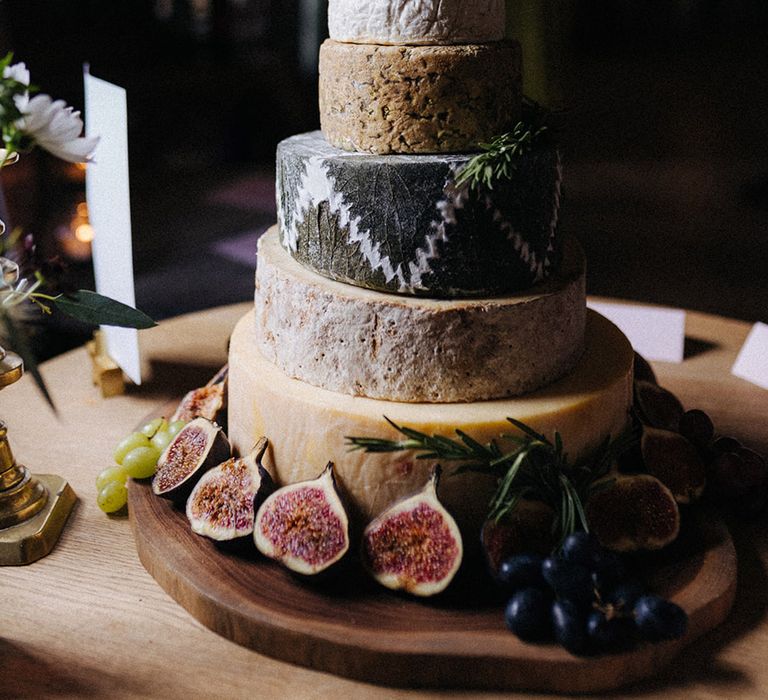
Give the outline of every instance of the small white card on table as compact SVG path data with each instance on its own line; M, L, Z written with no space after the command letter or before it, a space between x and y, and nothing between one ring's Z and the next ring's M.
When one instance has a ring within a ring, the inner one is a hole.
M86 130L87 135L99 135L100 140L92 162L88 164L86 171L86 192L90 223L94 228L93 259L97 292L135 308L134 280L132 258L132 240L129 183L126 90L91 75L86 67L84 75ZM104 325L102 329L109 355L135 384L141 384L141 369L138 330Z
M648 360L676 363L682 363L684 356L685 330L685 314L684 310L647 306L589 301L588 306L613 322L629 339L635 351Z
M764 389L768 389L768 326L764 323L756 323L751 330L732 368L732 373L736 376L746 380Z

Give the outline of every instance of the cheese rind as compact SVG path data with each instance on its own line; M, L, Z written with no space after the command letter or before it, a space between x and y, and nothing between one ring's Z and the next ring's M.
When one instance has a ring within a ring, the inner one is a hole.
M519 118L521 106L521 58L519 45L513 42L448 46L388 46L361 44L348 44L327 40L320 48L319 92L321 129L330 143L345 150L384 154L437 153L466 152L476 150L479 144L509 130Z
M329 0L328 17L330 37L339 42L388 45L393 44L454 44L483 43L501 40L505 32L505 4L502 0L380 0Z
M586 352L574 370L564 378L540 391L515 399L456 404L417 404L382 401L330 392L288 377L256 349L252 313L245 316L238 324L232 336L229 359L229 438L240 453L246 453L263 434L271 440L267 465L282 485L315 477L329 460L334 462L337 482L353 507L353 515L366 523L390 504L419 490L426 481L435 460L417 460L413 452L378 454L350 451L344 440L348 436L369 436L400 440L400 436L384 422L383 415L402 425L451 437L457 427L483 443L514 431L506 419L508 415L524 422L552 439L556 430L560 432L571 461L598 447L607 435L615 436L627 425L631 396L632 348L617 327L593 312L588 313ZM473 473L452 476L453 463L446 463L439 496L465 532L476 537L495 486L495 478ZM512 443L501 439L502 449L509 449Z
M514 295L474 300L438 300L381 293L328 280L301 266L280 246L276 226L260 238L256 279L255 341L262 354L288 375L325 389L353 395L409 402L466 402L513 396L538 389L562 376L574 366L583 351L586 310L584 257L576 241L570 239L560 271L536 287Z
M456 177L471 159L471 155L429 155L387 156L349 153L329 145L319 131L290 137L279 144L277 151L278 217L283 245L303 264L332 279L376 290L425 296L450 298L493 295L525 289L547 277L558 265L561 249L559 230L561 166L557 149L541 146L521 156L509 178L479 193L456 185Z

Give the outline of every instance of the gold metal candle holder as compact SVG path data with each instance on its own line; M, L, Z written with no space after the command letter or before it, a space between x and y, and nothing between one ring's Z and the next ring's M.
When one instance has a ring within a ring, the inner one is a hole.
M77 499L75 493L64 479L55 475L32 475L25 466L16 463L9 443L6 425L0 420L0 565L19 565L31 563L48 554L53 548ZM23 362L18 355L0 350L0 389L16 382L23 376Z

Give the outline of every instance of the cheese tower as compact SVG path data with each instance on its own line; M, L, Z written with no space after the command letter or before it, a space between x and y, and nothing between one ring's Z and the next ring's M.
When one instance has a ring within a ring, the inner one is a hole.
M320 131L283 140L277 150L278 224L259 241L254 311L238 322L230 346L229 432L233 445L243 454L264 434L271 440L270 468L283 485L315 477L329 460L335 463L338 482L359 521L366 522L397 500L422 488L434 463L410 453L374 454L348 450L347 436L401 437L383 418L427 433L451 436L459 428L483 443L495 439L504 447L510 416L549 436L559 431L572 459L586 453L625 428L631 396L632 350L624 336L609 322L585 308L585 261L577 241L565 239L558 229L561 171L559 152L551 145L536 145L520 155L509 176L489 187L472 188L457 179L482 144L511 129L520 118L522 89L520 46L504 39L504 0L329 0L330 37L320 49ZM493 478L470 473L443 478L440 498L468 536L477 535L496 484Z

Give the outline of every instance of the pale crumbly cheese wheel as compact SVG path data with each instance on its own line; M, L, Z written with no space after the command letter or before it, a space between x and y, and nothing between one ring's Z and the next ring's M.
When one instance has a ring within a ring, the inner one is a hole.
M508 415L524 422L552 439L556 430L561 434L570 459L574 460L597 447L608 435L616 436L626 427L631 399L633 351L628 341L614 325L594 312L588 312L586 352L571 374L541 390L517 399L455 404L416 404L368 399L327 391L287 376L256 349L252 314L248 314L237 324L230 345L229 436L234 446L244 454L265 434L272 446L266 463L281 485L314 478L329 460L334 462L337 481L358 519L368 522L394 502L422 489L436 460L416 460L414 453L372 454L351 450L345 443L346 436L369 436L392 439L402 438L382 419L385 415L397 423L432 434L452 436L457 427L483 443L514 431L506 419ZM467 535L476 538L496 482L494 478L474 473L451 475L454 464L446 462L439 497ZM501 439L502 448L509 449L512 443Z
M321 46L319 91L321 128L330 143L343 150L377 153L447 153L477 150L478 145L510 129L519 118L521 106L521 53L518 43L508 41L486 44L469 44L449 46L389 46L342 43L328 40Z
M584 256L576 240L569 239L561 269L544 282L516 295L472 300L440 300L385 294L329 280L298 264L280 245L276 227L260 238L256 279L255 343L263 355L288 375L319 387L351 395L410 402L468 402L519 395L540 388L569 372L583 352L586 310Z
M438 298L482 297L523 290L547 278L557 267L561 253L559 227L562 169L558 149L542 144L519 156L508 177L479 192L457 183L457 177L470 162L472 154L385 155L348 152L330 145L319 131L292 136L278 144L276 184L281 242L293 257L320 274L336 280L376 290Z
M493 42L503 39L505 31L505 0L330 0L328 10L329 31L331 39L341 42L368 44L408 44L412 45L431 44L443 45Z

